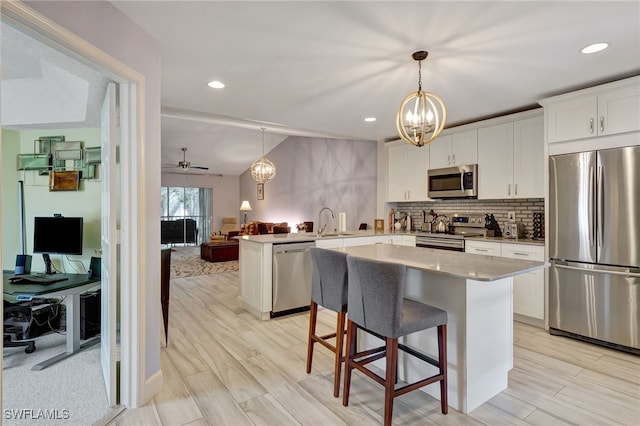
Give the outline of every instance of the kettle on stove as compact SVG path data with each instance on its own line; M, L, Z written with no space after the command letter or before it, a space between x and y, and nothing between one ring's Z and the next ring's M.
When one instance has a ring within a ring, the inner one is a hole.
M438 216L435 226L434 232L439 233L444 233L448 232L448 224L449 222L448 217L443 215L444 216Z

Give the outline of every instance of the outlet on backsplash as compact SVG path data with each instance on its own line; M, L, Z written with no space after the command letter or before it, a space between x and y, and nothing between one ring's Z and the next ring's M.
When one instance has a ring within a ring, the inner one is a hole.
M508 211L507 214L507 218L509 222L515 222L516 220L515 215L515 211Z

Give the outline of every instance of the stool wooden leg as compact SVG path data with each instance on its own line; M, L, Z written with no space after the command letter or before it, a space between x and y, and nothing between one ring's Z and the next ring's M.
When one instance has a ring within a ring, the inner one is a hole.
M398 354L398 338L385 338L386 344L386 361L385 396L384 419L384 426L391 426L393 413L394 387L396 382L396 378Z
M443 414L448 414L448 395L447 372L447 325L445 324L437 327L438 335L439 360L440 372L443 376L443 378L440 382L441 398L441 410Z
M313 354L313 349L315 341L314 337L316 332L317 310L317 303L311 300L310 307L309 326L308 345L307 358L306 371L308 375L311 371Z
M343 347L345 327L346 312L338 312L337 317L335 354L334 377L334 398L339 396L340 379L341 371L341 365L343 358Z
M350 384L353 367L353 358L356 352L356 342L355 338L357 331L356 324L349 320L347 322L347 334L346 347L347 353L345 359L345 372L343 396L343 406L348 406L349 398Z

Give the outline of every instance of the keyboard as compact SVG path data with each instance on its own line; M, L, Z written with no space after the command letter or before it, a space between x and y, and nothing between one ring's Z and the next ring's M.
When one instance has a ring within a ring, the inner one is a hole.
M50 275L19 275L15 276L9 277L9 282L13 284L50 284L62 281L69 279L68 278L52 276Z

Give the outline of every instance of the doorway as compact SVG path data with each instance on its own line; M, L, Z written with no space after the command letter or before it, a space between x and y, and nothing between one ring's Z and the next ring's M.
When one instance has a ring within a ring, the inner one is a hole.
M144 353L144 344L139 347L131 344L139 334L137 330L140 322L139 317L145 314L145 310L134 304L139 298L132 284L137 278L137 269L131 268L131 253L145 252L143 247L139 251L137 239L131 236L135 233L135 227L131 220L137 215L137 207L122 196L121 188L128 187L133 194L137 185L132 185L138 165L132 158L132 152L136 151L135 137L140 110L130 107L137 105L136 100L139 94L138 87L141 77L112 58L105 59L99 50L88 46L76 37L53 26L47 23L34 18L34 12L22 4L2 4L2 21L10 24L14 27L50 46L55 46L57 50L75 58L82 57L86 58L86 63L120 85L121 122L120 139L121 148L113 158L117 160L121 172L118 179L113 176L118 197L117 202L120 221L118 225L127 232L120 232L120 250L125 252L120 263L110 265L113 272L111 276L120 280L119 298L112 301L127 300L121 306L121 361L120 365L121 403L126 406L135 406L140 397L139 391L140 379L138 372L140 350ZM102 211L101 223L116 223L116 218L111 213ZM115 320L109 327L116 330ZM2 193L3 201L5 192L3 186Z

